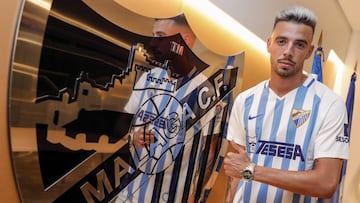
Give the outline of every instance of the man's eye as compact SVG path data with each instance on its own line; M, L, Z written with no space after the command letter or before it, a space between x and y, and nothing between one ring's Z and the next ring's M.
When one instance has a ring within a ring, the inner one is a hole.
M297 43L296 46L297 48L301 49L305 48L306 45L303 43Z
M278 40L277 43L278 45L282 45L286 44L286 40Z
M165 34L160 32L155 32L153 35L153 37L165 37Z

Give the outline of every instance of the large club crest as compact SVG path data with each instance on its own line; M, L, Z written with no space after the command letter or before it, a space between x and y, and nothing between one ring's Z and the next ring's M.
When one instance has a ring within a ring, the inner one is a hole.
M193 77L183 84L151 74L154 69L170 70L174 77L184 76L173 65L171 59L161 61L156 58L151 43L153 36L132 32L116 23L122 21L137 20L132 24L143 24L143 28L150 27L154 20L128 11L113 1L101 1L109 8L116 8L116 17L110 18L107 13L92 6L93 1L65 0L52 0L47 11L30 1L25 1L19 29L11 75L10 100L10 134L14 165L19 193L23 202L114 202L122 192L126 191L141 177L142 184L133 186L140 191L144 191L144 183L158 177L170 168L179 171L184 170L178 165L186 155L188 162L186 178L173 179L172 187L177 187L181 180L184 186L181 198L185 201L194 193L197 200L206 198L214 182L215 176L208 176L217 173L226 149L226 143L223 142L231 101L229 96L237 84L238 67L226 68L232 64L240 64L236 62L227 65L227 57L222 57L215 63L208 64L187 47L180 35L170 36L163 41L176 42L176 52L190 51L189 60L197 69ZM139 150L128 143L128 133L137 128L145 128L155 132L155 142ZM126 112L124 108L133 92L147 89L147 98L139 99L136 112ZM179 194L169 190L152 196L168 194L168 202L175 202ZM137 83L144 75L152 83L161 86L145 86ZM184 153L185 145L190 146L188 155ZM168 48L174 50L174 43ZM221 105L221 112L215 109ZM207 50L206 54L214 54Z

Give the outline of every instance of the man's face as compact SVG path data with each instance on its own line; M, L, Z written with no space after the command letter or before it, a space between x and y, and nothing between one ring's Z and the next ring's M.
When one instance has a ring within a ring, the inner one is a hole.
M176 24L175 21L169 19L166 19L162 20L156 20L153 26L153 36L156 37L164 37L174 35L178 33L181 33L181 27Z
M184 39L183 33L185 33L184 28L183 27L178 25L172 20L168 19L163 19L165 20L156 20L153 26L153 35L154 37L151 42L151 45L155 58L161 62L163 62L167 59L171 59L177 55L174 52L170 51L171 44L172 45L177 44L181 44L183 43L179 37L175 38L177 37L168 38L168 36L172 36L177 34L180 33Z
M292 22L288 22L282 21L278 22L272 33L271 37L267 40L267 48L270 55L271 68L276 74L282 77L290 77L302 73L304 60L308 59L311 56L314 46L311 44L313 36L313 32L311 27L303 24L299 24Z

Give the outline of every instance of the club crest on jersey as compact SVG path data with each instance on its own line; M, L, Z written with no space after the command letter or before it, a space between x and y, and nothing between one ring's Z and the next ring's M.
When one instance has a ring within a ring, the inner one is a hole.
M295 125L296 128L300 127L303 124L307 121L310 116L311 111L309 110L303 110L293 109L292 112L292 120Z

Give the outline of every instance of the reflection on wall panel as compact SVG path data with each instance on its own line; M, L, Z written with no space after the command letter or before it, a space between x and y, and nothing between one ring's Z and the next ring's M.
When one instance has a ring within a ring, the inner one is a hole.
M129 18L134 15L116 3L119 13L107 13L106 18L100 14L104 12L104 5L111 5L110 0L102 1L98 11L95 2L91 2L91 7L79 0L55 0L51 1L26 1L22 15L12 64L9 105L10 121L10 137L15 172L21 198L25 202L116 202L137 201L141 199L163 202L198 201L206 199L215 180L227 147L225 130L232 100L232 93L235 88L240 89L244 54L226 57L215 54L199 45L201 50L191 50L179 34L167 37L157 38L140 34L119 26L119 21L131 21L135 24L144 24L144 28L151 28L154 19L142 17ZM154 133L154 141L141 147L133 145L132 136L133 132L143 129ZM116 23L110 19L117 19Z

